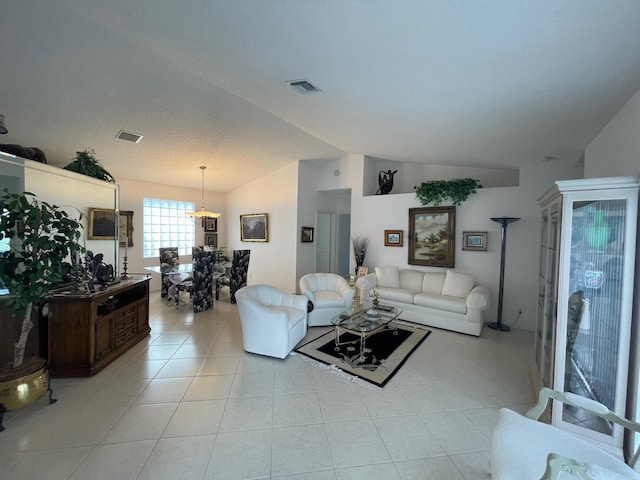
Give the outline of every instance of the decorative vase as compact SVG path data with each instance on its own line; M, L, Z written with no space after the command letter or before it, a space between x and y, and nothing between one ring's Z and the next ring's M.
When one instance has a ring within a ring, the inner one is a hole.
M596 210L593 214L593 223L585 229L585 237L587 242L594 250L599 251L608 243L611 233L611 229L604 221L604 212L600 210Z

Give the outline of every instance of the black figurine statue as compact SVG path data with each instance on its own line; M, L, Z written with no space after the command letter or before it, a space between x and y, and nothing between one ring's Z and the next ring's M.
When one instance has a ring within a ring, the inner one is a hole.
M388 171L380 170L378 178L379 188L376 192L376 195L386 194L390 193L393 187L393 178L395 173L397 173L397 169L392 172L390 169Z

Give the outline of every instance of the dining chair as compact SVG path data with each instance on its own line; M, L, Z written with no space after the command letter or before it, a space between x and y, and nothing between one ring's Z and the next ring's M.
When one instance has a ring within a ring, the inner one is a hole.
M159 247L159 261L161 267L165 266L167 267L172 266L176 266L180 264L179 258L178 247ZM172 283L170 280L169 275L163 273L161 276L161 297L163 298L168 296L169 292L169 288L171 287Z
M247 276L250 257L250 250L234 250L231 268L229 276L223 275L216 279L216 300L219 299L220 290L225 286L229 286L230 290L230 303L234 304L236 303L235 294L239 289L247 285Z
M193 311L197 313L213 307L213 286L214 271L217 255L213 252L204 247L193 247L193 267L191 287L190 291L193 307Z

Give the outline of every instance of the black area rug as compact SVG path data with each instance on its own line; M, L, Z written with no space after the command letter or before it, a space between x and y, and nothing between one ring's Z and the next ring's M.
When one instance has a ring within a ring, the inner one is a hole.
M408 322L401 321L392 324L383 330L368 337L365 344L364 361L360 361L360 336L344 332L340 336L340 343L347 343L336 348L335 341L335 334L333 330L295 349L296 353L312 359L370 383L379 387L383 387L401 367L410 356L427 337L432 331Z

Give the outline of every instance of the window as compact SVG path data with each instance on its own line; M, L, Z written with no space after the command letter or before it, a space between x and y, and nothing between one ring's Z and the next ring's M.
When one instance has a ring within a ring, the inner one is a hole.
M195 212L195 203L189 202L161 199L144 198L143 203L143 252L144 258L158 257L160 247L167 247L178 246L180 255L191 255L192 247L195 243L195 228L194 219L186 215L186 212Z

